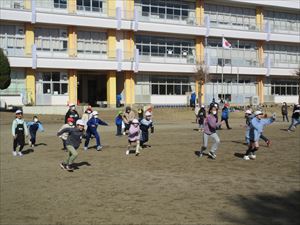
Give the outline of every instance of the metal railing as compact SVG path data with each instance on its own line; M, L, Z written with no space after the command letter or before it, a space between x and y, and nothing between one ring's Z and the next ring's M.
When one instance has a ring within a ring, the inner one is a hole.
M24 50L25 48L25 39L24 35L16 35L0 34L0 48L2 48L7 56L24 56L25 52Z
M226 28L238 30L259 31L258 27L256 25L256 20L255 16L240 15L236 14L226 13L214 12L206 11L205 14L209 16L210 20L210 27Z
M284 20L277 19L273 18L265 18L265 22L266 21L264 25L265 28L269 26L270 26L270 32L273 33L282 33L295 34L299 35L300 31L300 21Z

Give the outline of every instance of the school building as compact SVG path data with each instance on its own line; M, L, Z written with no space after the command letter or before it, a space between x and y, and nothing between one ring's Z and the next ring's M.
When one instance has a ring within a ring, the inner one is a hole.
M201 97L206 104L223 96L232 104L297 102L299 86L294 74L300 65L300 28L299 1L223 0L68 0L0 0L0 46L8 56L12 69L12 82L8 89L0 91L1 105L48 105L52 106L65 105L69 102L88 103L116 107L116 94L121 94L123 104L186 105L192 92L201 93ZM209 74L203 81L195 75L196 66L203 61ZM221 44L224 37L232 47L224 49ZM204 83L199 91L199 82Z

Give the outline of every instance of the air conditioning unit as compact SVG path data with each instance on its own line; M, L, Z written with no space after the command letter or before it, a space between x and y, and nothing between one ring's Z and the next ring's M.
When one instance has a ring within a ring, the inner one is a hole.
M257 106L258 104L259 106L259 97L257 96L252 96L251 99L251 103L250 101L251 105Z

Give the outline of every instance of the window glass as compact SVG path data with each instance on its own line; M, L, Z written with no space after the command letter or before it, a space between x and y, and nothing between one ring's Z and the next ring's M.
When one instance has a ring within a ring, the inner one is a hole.
M46 94L51 94L51 84L49 83L44 83L43 86L43 93Z

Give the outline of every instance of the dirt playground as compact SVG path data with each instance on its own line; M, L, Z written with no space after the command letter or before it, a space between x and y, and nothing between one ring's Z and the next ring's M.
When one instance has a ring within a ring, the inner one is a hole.
M154 112L155 132L150 138L151 148L143 149L138 157L133 154L126 156L127 136L115 137L116 130L113 120L116 113L112 111L100 111L99 117L111 125L107 127L100 126L101 141L104 148L100 153L95 150L95 138L90 143L91 148L86 152L80 146L75 172L68 172L61 169L58 164L68 156L62 149L62 142L55 134L63 122L63 116L39 116L45 128L45 133L38 133L37 146L33 149L26 145L24 149L25 155L21 157L13 157L12 150L11 122L14 118L14 113L0 112L0 180L0 225L87 225L108 224L181 225L227 225L231 224L254 225L281 225L300 224L300 125L295 132L288 133L286 129L289 124L278 117L276 122L266 128L264 134L271 139L272 143L269 149L262 140L261 147L257 154L257 160L243 161L241 157L247 148L244 144L244 129L240 125L245 123L242 112L230 113L231 130L225 129L218 131L221 141L215 161L205 157L199 158L196 154L202 143L202 134L194 129L198 126L194 122L193 110L185 109L156 109ZM32 115L25 115L26 122L32 119ZM266 112L271 115L272 108Z

